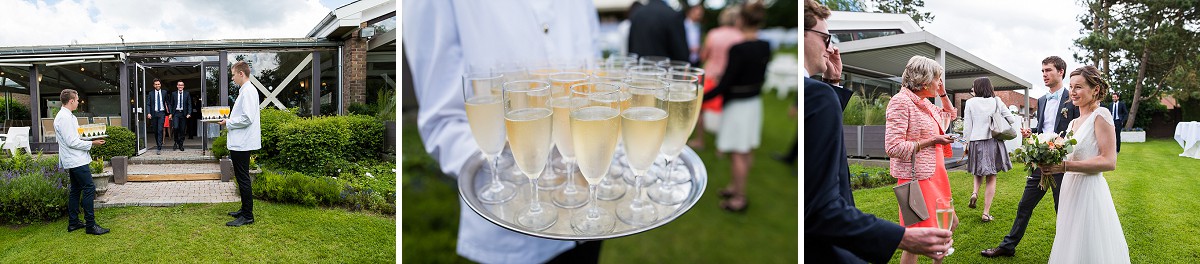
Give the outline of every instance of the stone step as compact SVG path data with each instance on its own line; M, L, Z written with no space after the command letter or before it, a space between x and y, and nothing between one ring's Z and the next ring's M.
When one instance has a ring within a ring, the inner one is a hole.
M185 181L208 180L220 180L221 172L220 167L218 163L176 163L174 164L133 164L129 165L127 173L127 181L136 182L161 181Z
M155 149L148 150L140 155L129 159L129 164L141 164L145 165L150 164L217 164L220 162L213 156L211 151L203 152L197 148L185 148L187 151L173 151L165 149L159 154Z

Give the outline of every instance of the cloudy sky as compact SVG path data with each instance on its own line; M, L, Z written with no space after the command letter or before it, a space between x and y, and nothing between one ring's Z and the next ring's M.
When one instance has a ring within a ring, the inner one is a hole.
M283 38L304 37L323 18L333 9L349 3L353 0L281 0L259 1L222 0L182 1L132 0L0 0L4 11L0 18L0 46L58 45L71 44L120 43L122 35L125 42L267 38Z
M1030 94L1035 97L1039 97L1048 91L1041 78L1040 61L1053 54L1067 60L1067 72L1084 65L1072 59L1076 49L1072 41L1081 36L1079 32L1082 26L1076 19L1088 10L1073 0L1052 0L969 1L953 0L926 0L924 9L935 16L934 22L924 25L924 29L985 60L1029 82L1032 86Z

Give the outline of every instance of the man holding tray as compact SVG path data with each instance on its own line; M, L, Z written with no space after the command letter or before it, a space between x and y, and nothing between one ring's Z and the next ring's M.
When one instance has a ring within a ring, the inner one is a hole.
M60 167L67 169L70 179L70 190L68 198L68 208L69 224L66 231L70 232L80 229L85 229L86 234L101 235L110 231L98 225L95 220L94 213L95 188L89 166L92 159L88 151L95 145L101 145L106 142L101 139L86 141L82 140L78 131L79 127L77 117L71 112L78 108L79 100L77 92L72 89L65 89L59 94L62 105L54 120L54 126L55 132L58 136L59 162ZM78 217L81 203L86 223L81 223Z
M249 170L250 152L261 148L261 133L258 91L249 81L250 69L247 63L240 61L233 65L233 82L239 86L239 93L231 110L229 118L218 122L221 125L228 125L228 133L227 146L231 158L242 203L239 211L231 212L228 215L237 218L226 225L235 227L254 223L252 190Z

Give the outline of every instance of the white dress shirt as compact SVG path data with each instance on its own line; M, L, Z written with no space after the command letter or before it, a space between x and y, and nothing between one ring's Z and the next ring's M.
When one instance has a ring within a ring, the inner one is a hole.
M1040 129L1043 133L1048 132L1053 132L1057 121L1057 115L1059 115L1059 110L1060 102L1063 102L1065 97L1067 96L1065 88L1060 88L1057 92L1058 96L1056 98L1048 99L1044 109L1040 109L1043 119Z
M699 51L700 43L701 31L699 23L695 22L690 19L684 19L684 26L686 39L689 50L689 61L699 61Z
M600 54L597 48L598 18L592 1L554 1L548 0L526 1L509 0L499 1L452 1L410 1L403 4L403 28L404 51L409 64L416 96L420 106L417 123L426 151L437 160L444 174L458 178L458 171L472 154L479 151L469 128L464 108L460 77L469 66L517 62L532 62L556 59L596 59ZM546 261L575 246L574 242L536 238L507 230L483 219L460 201L461 212L457 248L458 254L474 261L488 263L540 263Z
M54 120L54 126L59 152L59 165L65 169L69 169L87 165L92 161L89 151L92 147L92 143L81 139L78 130L79 127L77 118L68 108L61 107Z
M230 117L225 121L228 128L227 149L233 151L249 151L261 149L261 128L259 106L260 103L257 89L247 80L240 88L238 96L230 112Z

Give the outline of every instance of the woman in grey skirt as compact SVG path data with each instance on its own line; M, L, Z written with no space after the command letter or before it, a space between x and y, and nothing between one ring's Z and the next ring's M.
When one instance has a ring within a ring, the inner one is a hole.
M983 222L989 222L995 219L989 214L995 192L996 174L1001 171L1006 171L1012 168L1007 150L1003 142L993 137L990 128L993 113L999 112L1007 121L1012 115L1003 102L995 96L990 80L986 77L981 77L974 81L972 89L975 97L966 101L964 108L964 137L968 142L966 152L968 160L967 168L968 172L974 175L974 186L968 207L976 208L977 193L982 182L986 181L984 206L981 218Z

